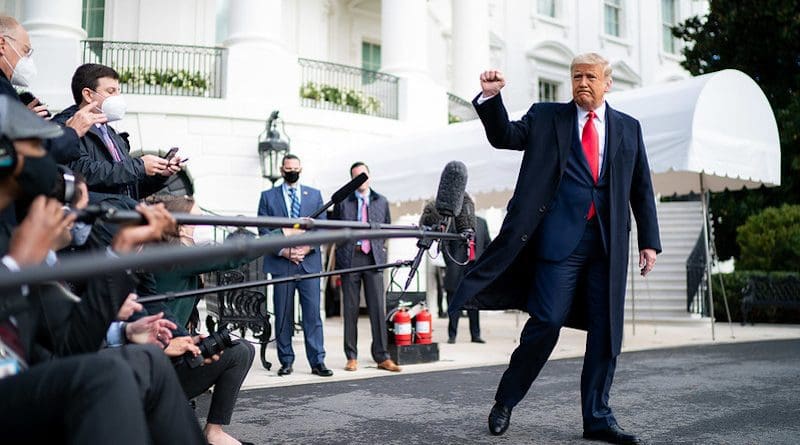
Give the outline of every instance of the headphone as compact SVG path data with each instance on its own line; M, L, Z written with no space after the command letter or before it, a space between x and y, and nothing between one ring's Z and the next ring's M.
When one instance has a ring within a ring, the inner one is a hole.
M6 135L2 135L0 138L0 180L12 175L18 164L17 153L12 142Z

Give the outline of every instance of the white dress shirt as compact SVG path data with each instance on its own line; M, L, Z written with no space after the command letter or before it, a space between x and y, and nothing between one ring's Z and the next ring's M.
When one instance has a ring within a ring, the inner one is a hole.
M598 137L599 146L598 147L599 152L598 177L602 174L605 146L606 104L604 100L601 105L594 110L596 115L593 121ZM577 119L576 120L578 124L578 135L579 139L582 138L584 126L588 120L588 115L589 111L582 108L576 104Z

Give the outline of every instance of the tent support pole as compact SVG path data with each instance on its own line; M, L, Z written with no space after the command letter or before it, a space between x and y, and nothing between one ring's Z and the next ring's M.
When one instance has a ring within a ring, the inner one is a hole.
M711 329L712 341L715 341L714 310L713 298L711 262L711 256L709 238L709 217L707 192L705 189L703 179L703 173L699 175L702 201L703 217L704 222L703 227L703 233L706 263L707 303L709 306L709 312L711 320Z

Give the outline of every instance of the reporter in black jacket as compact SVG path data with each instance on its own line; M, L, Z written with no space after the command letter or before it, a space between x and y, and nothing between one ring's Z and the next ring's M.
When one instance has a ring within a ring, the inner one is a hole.
M128 141L123 138L110 126L105 123L98 123L90 127L87 132L80 140L80 152L78 158L68 163L71 169L84 175L90 192L125 195L135 200L141 200L164 187L168 177L180 171L181 157L175 156L169 161L154 155L145 155L139 158L131 158ZM126 109L124 98L120 95L119 75L113 68L98 64L85 64L78 67L72 79L71 88L75 104L57 115L52 120L65 126L71 117L86 109L99 116L104 116L108 123L123 119Z

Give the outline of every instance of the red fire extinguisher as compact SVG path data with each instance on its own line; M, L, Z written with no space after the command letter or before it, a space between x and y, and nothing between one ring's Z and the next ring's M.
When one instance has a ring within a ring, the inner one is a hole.
M394 336L396 345L401 346L410 345L412 342L412 333L411 319L406 309L402 308L395 313L393 321L394 323Z
M415 317L416 323L415 325L416 329L416 343L421 344L431 344L432 340L432 316L427 308L423 308L421 312Z

